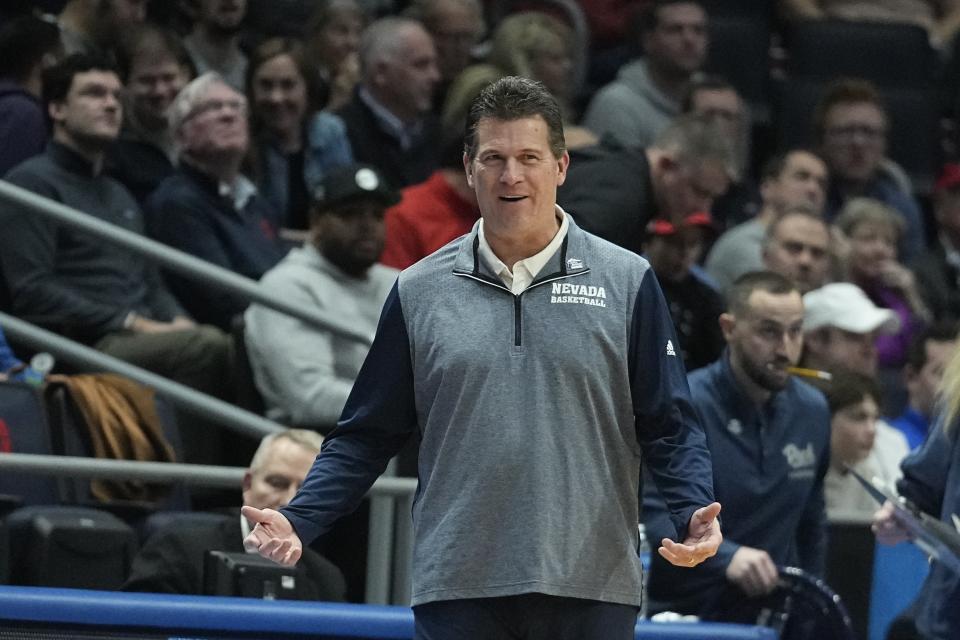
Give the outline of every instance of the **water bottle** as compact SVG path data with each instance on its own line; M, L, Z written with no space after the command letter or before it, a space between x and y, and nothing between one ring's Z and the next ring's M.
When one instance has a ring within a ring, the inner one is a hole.
M647 615L647 589L649 570L651 562L651 548L646 533L645 526L642 522L638 524L639 542L638 551L642 567L641 598L640 619L646 619Z
M55 363L55 359L50 353L44 352L40 352L33 356L29 364L21 373L21 380L26 383L34 386L38 386L42 385L46 377L53 368Z

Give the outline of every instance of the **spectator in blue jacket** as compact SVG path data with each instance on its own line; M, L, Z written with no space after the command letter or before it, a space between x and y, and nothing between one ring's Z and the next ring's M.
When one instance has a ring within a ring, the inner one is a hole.
M960 414L960 350L955 350L944 374L940 390L942 413L935 423L923 445L904 460L901 466L904 476L897 484L898 491L923 511L938 517L951 527L960 528L960 426L957 421ZM938 562L934 562L915 605L917 631L923 640L953 640L960 626L960 574ZM897 544L910 538L907 530L896 518L892 505L888 502L875 514L873 527L879 541L885 544Z
M41 99L42 72L44 68L53 64L62 52L59 32L56 26L34 16L21 16L3 24L0 28L0 177L4 176L10 169L25 160L42 152L50 135L47 124L47 118Z
M814 128L821 157L828 163L830 177L830 185L825 211L826 220L832 221L850 198L869 197L880 201L892 208L902 217L906 230L899 239L899 256L905 263L919 257L926 245L926 232L922 213L903 169L886 157L888 130L891 123L879 93L870 81L858 79L841 79L829 86L814 112Z
M798 362L802 346L803 300L795 285L781 275L770 272L750 272L736 280L728 295L728 310L719 320L728 348L718 361L689 375L691 396L704 428L712 458L721 462L712 466L716 496L724 506L725 538L716 556L691 571L680 571L654 555L649 579L650 611L671 610L717 620L728 620L733 611L756 613L744 599L762 597L777 588L778 566L797 566L815 575L822 575L825 563L826 521L823 485L829 463L830 413L822 393L792 375L789 368ZM653 488L647 485L644 500L644 521L655 540L669 514Z
M178 171L163 181L147 202L149 233L164 243L256 281L283 256L276 234L280 214L258 193L255 185L239 171L249 145L246 99L214 72L208 72L191 82L178 94L170 108L170 119L178 156ZM247 299L222 291L212 291L202 282L167 273L167 280L173 293L197 321L229 330L233 316L243 312L247 305Z

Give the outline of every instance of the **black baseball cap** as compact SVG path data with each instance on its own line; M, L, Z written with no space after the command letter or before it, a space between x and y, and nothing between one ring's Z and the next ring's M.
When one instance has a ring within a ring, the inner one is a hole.
M363 164L350 164L332 169L313 189L311 195L314 203L321 208L332 208L349 201L361 198L371 198L379 201L385 206L391 206L400 202L400 194L389 185L381 172L371 165Z

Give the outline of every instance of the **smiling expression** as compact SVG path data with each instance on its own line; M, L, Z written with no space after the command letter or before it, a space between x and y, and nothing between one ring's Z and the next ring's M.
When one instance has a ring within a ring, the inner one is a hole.
M558 159L550 149L547 122L540 115L513 120L481 119L476 126L477 152L475 158L463 157L469 185L475 190L483 219L485 232L491 235L518 237L547 237L544 246L557 231L555 202L557 187L564 182L570 157L565 151Z

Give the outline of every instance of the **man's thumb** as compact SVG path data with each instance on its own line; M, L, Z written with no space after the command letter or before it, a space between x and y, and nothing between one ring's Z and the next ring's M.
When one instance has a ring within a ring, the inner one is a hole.
M267 520L267 514L263 511L254 507L248 506L241 506L241 514L248 520L254 523L261 523Z

